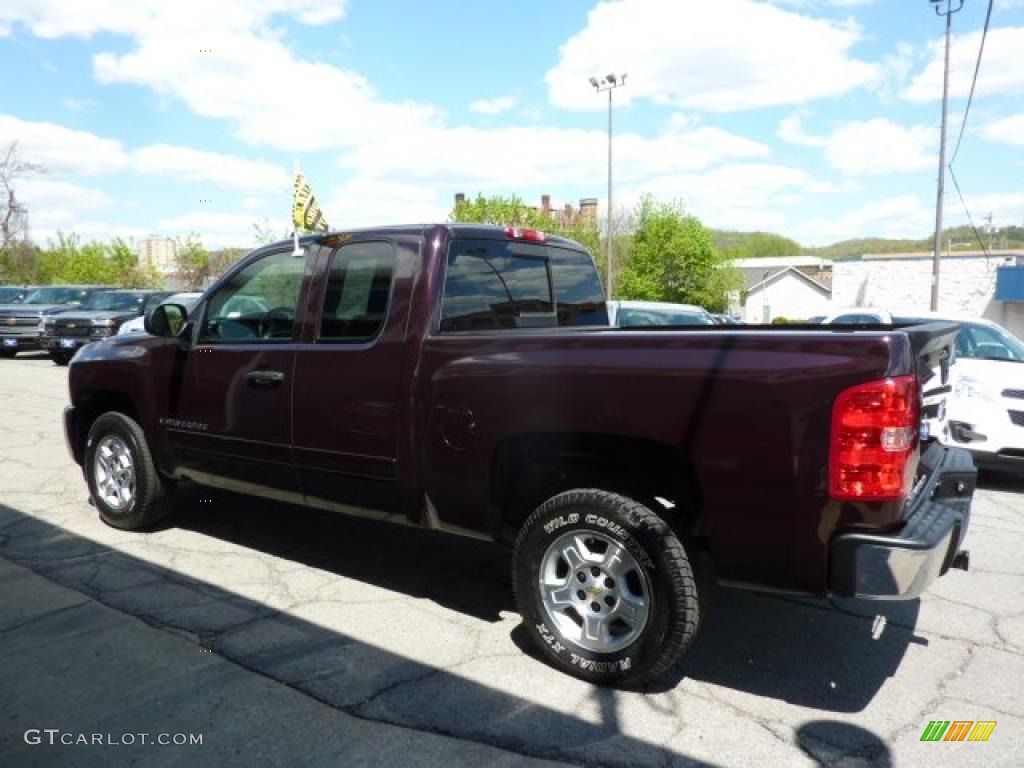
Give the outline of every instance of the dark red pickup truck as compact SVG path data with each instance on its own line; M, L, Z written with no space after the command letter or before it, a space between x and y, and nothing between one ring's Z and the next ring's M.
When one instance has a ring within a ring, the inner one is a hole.
M590 254L573 242L531 231L459 224L371 229L302 239L298 255L290 242L263 248L248 256L208 290L189 316L183 307L164 304L147 317L148 336L117 337L82 348L71 365L66 438L103 520L122 529L144 528L171 511L174 482L183 478L248 494L513 544L513 583L527 630L555 666L588 680L633 685L657 677L678 661L694 637L705 609L697 563L708 559L721 582L806 593L886 599L914 598L949 567L966 567L965 534L976 473L968 454L921 439L922 389L940 390L957 325L941 324L895 328L710 326L651 330L609 329L600 281Z

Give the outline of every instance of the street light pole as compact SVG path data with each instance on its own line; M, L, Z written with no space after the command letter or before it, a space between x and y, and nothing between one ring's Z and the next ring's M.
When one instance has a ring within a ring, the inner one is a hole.
M613 127L613 107L612 92L615 88L624 86L627 75L608 74L600 80L593 76L588 80L598 93L608 91L608 120L607 201L606 264L606 291L608 300L612 299L613 276L612 271L613 215L612 197L613 189L613 162L612 149Z
M957 8L953 9L953 0L929 0L933 5L935 13L940 17L944 16L946 20L945 47L942 110L939 162L933 259L930 310L938 311L942 228L943 222L944 186L946 163L947 118L949 75L949 61L952 15L962 9L964 0L958 0ZM940 9L942 1L945 1L945 12Z

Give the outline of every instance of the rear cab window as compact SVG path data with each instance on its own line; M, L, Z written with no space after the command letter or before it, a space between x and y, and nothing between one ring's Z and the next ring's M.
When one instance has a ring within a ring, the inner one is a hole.
M536 327L567 327L608 324L608 317L601 284L592 258L585 252L550 244L488 239L455 238L449 247L441 315L440 332L507 330Z

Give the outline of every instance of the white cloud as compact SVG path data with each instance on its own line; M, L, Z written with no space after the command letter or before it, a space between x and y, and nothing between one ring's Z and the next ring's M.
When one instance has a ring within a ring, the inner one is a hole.
M193 232L199 233L203 245L207 248L234 247L248 247L254 244L255 233L253 228L254 220L250 214L243 214L208 212L194 212L178 216L161 219L158 223L158 231L170 237L184 236ZM280 222L271 222L273 231L281 229Z
M400 183L362 178L357 178L345 184L329 188L321 201L321 206L332 228L341 229L382 224L387 222L400 223L427 223L445 220L452 207L452 198L442 198L438 189L433 185Z
M806 132L803 126L803 118L798 114L794 114L780 121L777 131L778 137L788 143L800 146L822 148L828 145L828 137L812 135Z
M1024 66L1021 61L1021 51L1024 47L1024 27L993 27L989 32L976 88L976 97L996 95L1018 95L1024 93ZM953 36L950 58L950 98L966 98L969 92L979 49L981 31ZM908 100L921 103L941 100L943 71L944 43L936 39L929 46L929 59L921 71L914 76L901 95Z
M94 74L102 84L129 83L148 87L164 98L179 99L198 115L231 121L238 136L247 142L300 151L356 145L369 138L408 131L438 122L441 113L432 106L410 102L389 102L379 99L367 80L356 72L297 57L271 24L278 13L308 24L322 24L342 18L348 3L344 0L270 0L263 2L232 0L217 3L214 13L206 0L137 0L130 4L110 0L85 4L68 4L53 0L11 0L0 12L0 23L23 22L39 37L88 36L101 32L127 36L133 44L126 53L104 51L93 56Z
M127 163L126 152L119 141L102 138L87 132L75 130L50 122L30 122L8 115L0 115L0 145L16 141L19 145L19 152L23 159L42 163L48 172L55 173L65 172L92 175L104 174L123 169Z
M983 137L991 141L1005 143L1017 146L1024 146L1024 113L1022 113L995 121L981 128L980 132Z
M842 8L865 7L871 6L875 4L877 0L766 0L772 4L797 8L831 7Z
M829 137L826 152L827 159L832 166L843 173L851 176L878 175L913 172L937 167L936 153L938 141L937 132L925 124L906 127L885 118L877 118L869 120L844 123Z
M601 109L605 103L586 82L592 76L624 71L629 75L626 86L615 92L620 104L636 99L711 111L729 112L768 106L803 103L819 98L837 96L874 82L881 72L877 65L851 57L850 50L861 38L860 30L851 22L839 23L813 18L753 0L718 0L702 3L684 3L677 0L605 0L589 12L586 26L562 45L558 64L545 75L552 103L572 109Z
M230 155L165 144L154 144L135 150L131 155L133 169L145 173L192 182L208 182L224 187L246 190L255 188L286 189L292 180L290 174L282 167L261 160L250 160Z
M194 182L208 182L223 187L247 190L255 187L286 188L291 182L291 176L284 168L261 160L253 160L231 155L166 144L152 144L133 150L126 149L121 142L48 122L29 122L7 115L0 115L0 145L16 140L19 144L19 152L24 159L40 162L48 174L69 174L100 175L129 170L161 177Z
M95 108L99 105L95 100L87 99L81 99L67 98L61 103L69 110L75 112L82 112L89 111Z
M920 238L934 227L934 207L924 204L917 196L908 194L889 197L861 205L834 219L816 218L796 227L795 235L802 242L816 244L866 236L893 238Z
M826 158L831 166L845 175L853 177L913 172L937 167L936 157L938 138L936 131L926 125L903 126L886 118L879 118L841 123L829 134L813 134L805 130L800 112L782 119L776 133L785 142L796 145L824 149Z
M364 144L341 158L341 165L362 177L457 185L470 189L511 188L550 185L555 178L560 185L600 186L605 178L607 141L605 131L538 127L507 127L485 130L473 126L421 131ZM625 182L654 174L701 169L721 160L767 156L771 152L766 145L715 127L705 126L689 130L670 130L654 139L631 133L616 134L614 146L616 177Z
M253 196L248 196L242 199L242 206L249 210L254 210L263 208L267 205L267 201L261 198Z
M497 115L515 108L519 102L518 96L504 96L490 99L482 99L472 102L469 107L471 111L488 115Z
M788 166L765 163L736 163L697 173L666 174L623 186L617 197L618 204L631 206L644 194L651 194L658 199L679 201L708 226L741 229L779 229L786 221L784 209L800 201L805 194L814 190L815 182L806 171Z
M41 176L28 176L18 183L18 194L28 210L31 238L38 243L45 243L48 239L55 238L58 231L84 233L81 225L97 212L112 209L115 201L107 194L98 188L85 186Z

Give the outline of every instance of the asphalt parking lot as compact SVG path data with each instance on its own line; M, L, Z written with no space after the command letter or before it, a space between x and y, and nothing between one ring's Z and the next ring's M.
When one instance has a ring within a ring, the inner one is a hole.
M642 694L598 689L549 669L526 648L512 597L505 553L471 541L354 520L187 487L180 495L178 513L168 526L142 535L104 527L88 504L82 476L64 449L60 413L66 401L66 371L40 356L23 355L0 364L0 557L64 588L60 611L66 625L85 601L111 609L126 634L141 621L188 652L190 646L286 692L275 715L307 721L309 707L359 723L362 749L376 737L384 748L417 750L429 740L438 760L511 764L538 758L584 765L630 766L971 765L1022 765L1024 740L1024 478L985 474L975 500L970 533L971 571L947 573L920 601L891 604L844 602L837 609L815 601L721 589L681 677ZM253 758L223 712L248 711L265 688L238 685L220 702L220 718L183 704L175 725L205 733L204 750L225 749L243 764L295 763L281 754ZM0 764L13 765L12 755L41 764L85 764L85 751L26 751L17 695L0 709ZM930 720L997 720L988 742L921 742ZM8 621L0 599L0 653L7 677L29 693L34 681L19 680L17 648L27 624ZM117 690L125 676L125 697L159 698L160 690L144 692L132 670L84 658L71 667L97 665L96 688ZM331 754L331 764L363 763L345 750L352 733L326 719L312 756ZM51 726L78 731L86 726L88 702L54 695ZM208 764L201 751L136 753L118 746L119 762ZM204 668L181 668L176 696L209 684ZM21 582L17 572L0 570L6 590ZM69 663L65 644L54 665Z

